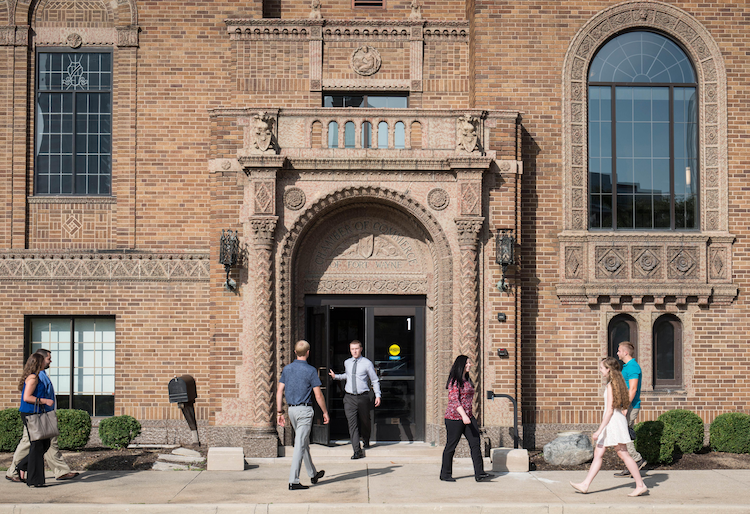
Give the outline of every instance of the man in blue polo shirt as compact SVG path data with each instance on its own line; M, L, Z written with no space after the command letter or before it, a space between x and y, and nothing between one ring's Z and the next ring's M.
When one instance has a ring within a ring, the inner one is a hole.
M329 417L325 401L321 391L321 382L315 368L307 363L311 347L307 341L301 340L295 344L296 360L285 366L280 377L277 392L277 422L279 426L285 426L285 420L282 408L282 402L285 395L289 407L288 412L290 421L295 431L295 440L293 456L289 479L289 490L302 490L310 487L299 483L299 476L303 459L312 484L316 484L324 476L325 470L317 471L311 459L309 448L309 440L313 419L312 394L323 413L324 424L329 424Z
M633 357L634 353L634 347L632 343L625 341L619 344L617 356L624 364L622 371L622 375L628 388L630 401L626 416L628 422L628 426L632 431L640 409L640 396L642 376L642 372L639 365ZM634 442L629 442L627 446L628 453L634 460L638 466L639 470L644 468L647 462L635 448ZM631 477L631 472L626 469L614 475L618 477Z

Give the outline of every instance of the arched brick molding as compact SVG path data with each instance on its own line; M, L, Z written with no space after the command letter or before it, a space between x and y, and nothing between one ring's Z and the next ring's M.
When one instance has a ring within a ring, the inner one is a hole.
M110 15L110 20L118 27L136 27L138 23L137 9L135 0L116 0L116 2L101 1L102 6ZM39 10L43 9L48 0L29 1L23 0L19 1L13 0L6 0L12 4L15 3L15 10L11 4L9 11L16 25L30 25ZM77 0L68 0L68 3L75 4Z
M426 235L433 266L432 286L427 295L427 307L434 312L432 328L434 336L435 360L427 365L433 370L433 376L427 376L428 384L441 384L442 377L446 375L452 358L453 316L453 258L448 240L438 221L430 213L427 207L401 192L376 186L351 186L334 191L315 202L296 219L280 242L278 259L277 312L278 327L277 338L277 348L280 366L290 359L290 343L301 334L301 324L304 314L300 306L303 301L302 289L294 281L297 254L304 244L305 237L318 221L344 209L373 203L384 209L397 211L400 215L411 218L412 223ZM427 424L431 423L430 417L439 411L440 396L433 392L431 405L427 409Z
M719 47L706 29L687 12L661 2L630 1L615 5L599 12L580 29L569 46L563 64L563 140L564 214L563 231L558 235L560 262L557 295L565 303L587 303L591 305L604 301L614 304L631 301L635 305L645 302L687 304L732 303L739 289L732 283L732 247L735 238L728 230L727 107L725 67ZM680 44L692 62L697 75L699 101L700 231L628 231L588 230L588 192L587 75L594 54L611 38L627 30L651 30L662 34ZM678 261L691 261L690 274L673 265Z
M564 63L563 89L564 93L564 114L565 230L587 230L588 223L587 73L592 59L598 49L613 36L630 29L651 29L664 34L681 44L692 61L696 70L700 95L700 135L701 183L700 198L701 230L706 231L727 231L727 179L726 74L720 49L706 29L686 12L664 3L656 2L625 2L603 10L582 27L570 44ZM715 196L718 202L706 201Z

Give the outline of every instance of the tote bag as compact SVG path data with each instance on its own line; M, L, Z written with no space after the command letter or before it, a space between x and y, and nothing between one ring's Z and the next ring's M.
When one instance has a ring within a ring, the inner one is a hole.
M55 437L59 435L58 424L55 410L44 412L36 412L37 408L41 408L38 398L35 404L35 413L30 415L26 416L26 424L30 441L35 441Z

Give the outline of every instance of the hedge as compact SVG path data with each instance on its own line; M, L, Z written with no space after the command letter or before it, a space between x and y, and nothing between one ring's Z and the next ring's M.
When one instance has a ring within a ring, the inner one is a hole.
M62 450L77 450L83 448L89 441L91 430L91 417L86 411L74 409L61 409L57 411L59 433L58 440L58 447Z
M99 435L103 444L111 448L124 448L141 433L141 424L134 418L127 415L122 416L117 416L101 420L99 424Z
M664 423L661 421L648 421L639 423L634 426L636 434L635 445L636 449L646 461L651 463L664 462L668 459L670 463L674 452L674 444L662 444L662 437L664 430ZM664 455L662 455L662 447L664 447Z
M7 452L14 452L22 437L23 431L23 426L18 409L17 407L0 410L0 451Z
M664 431L662 435L662 444L671 441L674 445L674 451L679 453L686 454L695 453L703 448L704 434L704 424L701 418L696 414L688 410L680 409L676 409L664 413L656 419L664 423Z
M712 450L720 452L741 453L750 453L750 415L734 412L722 414L716 417L710 427L710 446Z

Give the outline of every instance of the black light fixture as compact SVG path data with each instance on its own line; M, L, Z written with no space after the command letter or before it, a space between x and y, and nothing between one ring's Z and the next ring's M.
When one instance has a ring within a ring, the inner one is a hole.
M229 277L231 267L237 263L239 251L239 240L237 231L227 230L228 231L222 230L220 242L220 247L219 262L225 267L226 273L226 280L225 287L232 292L236 287L236 282Z
M496 236L496 263L502 266L502 278L497 286L500 291L507 291L510 287L506 281L505 275L508 267L514 264L514 252L515 240L512 229L498 229Z

